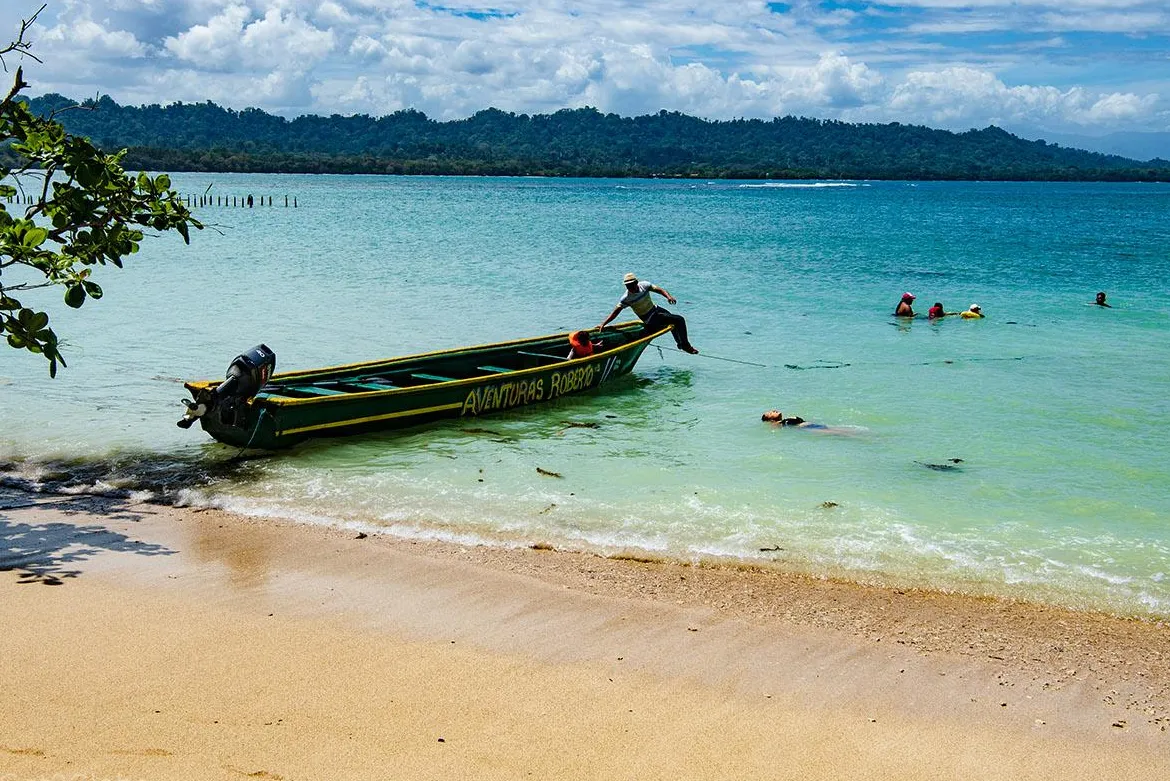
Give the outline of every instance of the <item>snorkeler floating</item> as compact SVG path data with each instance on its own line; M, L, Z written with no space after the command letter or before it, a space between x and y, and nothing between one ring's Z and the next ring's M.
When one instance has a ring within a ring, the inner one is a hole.
M785 417L780 410L772 409L762 413L761 420L777 426L783 426L794 427L829 434L852 435L856 434L857 430L849 428L832 427L818 423L809 422L797 416Z

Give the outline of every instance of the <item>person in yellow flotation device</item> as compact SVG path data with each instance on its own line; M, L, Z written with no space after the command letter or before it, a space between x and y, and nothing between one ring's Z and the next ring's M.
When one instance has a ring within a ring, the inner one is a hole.
M618 316L623 308L630 307L643 322L647 333L672 325L672 334L680 351L696 355L699 351L688 342L686 320L681 315L674 314L653 302L651 292L662 296L672 305L677 303L676 299L667 291L647 281L639 281L634 273L626 273L623 280L627 293L619 300L618 304L599 326L601 330Z
M595 343L590 340L588 332L583 330L573 331L569 336L569 343L571 348L567 357L571 359L587 357L600 350L601 346L601 342Z
M977 304L972 304L969 309L961 313L960 316L963 319L980 319L985 317L981 311L981 307Z

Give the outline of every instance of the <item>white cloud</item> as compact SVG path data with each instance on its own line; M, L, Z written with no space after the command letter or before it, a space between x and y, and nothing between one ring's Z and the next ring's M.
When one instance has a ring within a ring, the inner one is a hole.
M772 13L764 0L507 0L499 2L387 0L65 0L48 10L33 34L46 65L25 68L38 89L81 97L102 91L125 103L211 99L240 109L251 104L282 113L385 112L413 106L440 120L462 117L489 106L530 114L586 105L625 114L651 113L663 108L712 118L765 117L789 113L859 121L900 121L963 129L995 123L1076 129L1169 129L1170 111L1164 85L1170 83L1170 22L1164 0L905 0L897 7L860 3L828 11L812 0L789 0L787 13ZM0 1L0 23L15 28L19 15L8 0Z
M233 63L248 68L291 68L298 71L307 70L326 56L334 47L333 31L318 29L294 13L287 14L278 8L269 8L262 18L252 20L252 11L244 5L236 4L227 7L203 25L196 25L176 36L166 39L165 48L177 58L194 63L214 62L219 69L231 69Z
M1070 125L1113 127L1120 121L1149 116L1155 112L1159 99L1157 95L1138 96L1126 93L1093 94L1078 86L1064 91L1051 87L1023 85L1010 87L990 73L969 68L949 68L937 71L911 73L894 88L885 108L887 116L917 116L930 125L955 128L993 124L1017 126L1022 125L1049 126Z
M1085 113L1086 124L1114 125L1119 122L1141 117L1150 113L1157 104L1157 96L1152 95L1140 96L1130 93L1114 93L1100 97Z
M131 33L123 30L110 30L89 18L85 16L52 26L37 38L35 51L40 52L43 47L45 56L57 56L66 55L99 59L138 58L145 55L147 47Z

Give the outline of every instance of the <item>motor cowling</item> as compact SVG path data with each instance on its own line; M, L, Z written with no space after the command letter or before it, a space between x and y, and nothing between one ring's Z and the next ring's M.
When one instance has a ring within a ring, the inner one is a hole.
M225 380L213 390L200 392L194 401L184 400L187 412L177 425L188 429L198 418L216 410L224 423L230 423L239 407L254 397L262 389L274 372L276 364L276 354L262 343L236 357L230 364L225 374Z
M266 383L274 371L276 363L275 353L263 343L234 358L225 374L226 379L214 391L217 401L232 398L242 402L253 398Z

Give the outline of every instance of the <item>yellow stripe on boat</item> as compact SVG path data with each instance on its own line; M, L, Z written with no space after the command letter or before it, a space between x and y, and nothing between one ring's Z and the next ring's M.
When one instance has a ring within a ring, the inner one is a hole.
M566 339L571 332L533 338L529 338L477 345L466 347L460 347L396 357L388 361L384 359L305 370L277 374L272 377L273 381L310 375L357 369L394 362L403 362L446 355L453 356L468 352L505 348L510 346L541 341L551 338L562 337ZM631 330L644 324L640 321L627 321L609 327L616 331ZM660 334L674 327L667 326Z
M391 413L300 427L280 431L279 435L288 435L367 423L405 417L448 411L463 408L463 402L408 410Z

